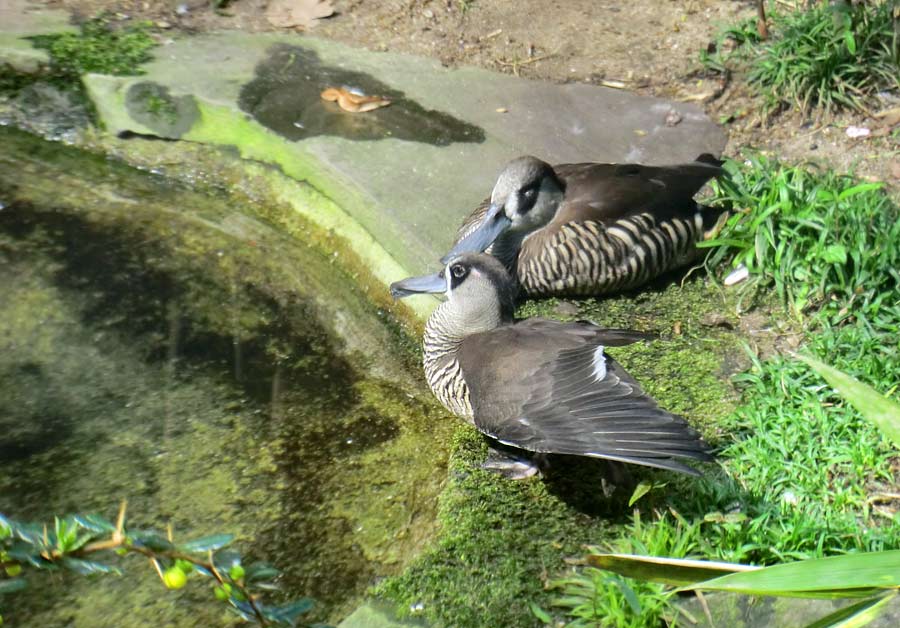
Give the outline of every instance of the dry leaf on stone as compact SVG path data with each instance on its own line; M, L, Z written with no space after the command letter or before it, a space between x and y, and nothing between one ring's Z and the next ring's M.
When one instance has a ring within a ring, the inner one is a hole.
M330 0L270 0L265 13L267 20L274 26L282 28L299 28L308 29L313 27L317 19L328 17L335 13Z
M383 107L388 106L391 102L388 98L377 96L369 96L343 88L333 87L329 87L319 94L323 100L335 102L336 101L342 110L353 113L359 113L366 112Z

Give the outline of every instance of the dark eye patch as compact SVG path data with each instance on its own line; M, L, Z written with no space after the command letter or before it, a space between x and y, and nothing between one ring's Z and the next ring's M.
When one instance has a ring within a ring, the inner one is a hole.
M454 288L461 284L468 274L469 272L469 268L463 264L455 263L449 267L451 278L451 288Z

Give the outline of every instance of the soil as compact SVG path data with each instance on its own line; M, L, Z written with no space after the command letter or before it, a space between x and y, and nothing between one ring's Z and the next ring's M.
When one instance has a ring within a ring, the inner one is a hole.
M854 112L812 117L788 109L773 116L763 116L761 99L750 91L741 76L722 77L705 75L697 57L724 26L755 15L755 1L747 0L533 0L332 0L334 16L314 22L311 34L378 51L389 50L437 58L446 66L473 65L531 78L560 82L586 82L702 104L712 118L727 126L731 138L725 154L737 157L746 146L758 149L792 163L810 161L871 180L886 181L895 193L900 187L900 137L881 118ZM217 10L215 0L44 0L49 5L68 8L77 19L108 11L121 21L148 19L156 23L163 43L173 31L199 32L227 29L254 31L278 30L265 17L268 0L233 0ZM870 106L873 114L899 106L900 95L887 93ZM873 132L869 137L853 139L846 135L848 126L867 127Z

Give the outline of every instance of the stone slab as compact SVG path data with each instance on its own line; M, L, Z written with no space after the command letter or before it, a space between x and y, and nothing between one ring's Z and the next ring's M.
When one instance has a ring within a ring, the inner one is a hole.
M61 10L48 10L25 0L0 0L0 54L0 64L7 63L20 71L31 72L49 60L46 51L35 49L27 37L74 30L74 26L70 25L68 13Z
M337 628L426 628L425 621L415 619L403 620L396 618L390 605L373 600L365 603L358 608L339 624Z

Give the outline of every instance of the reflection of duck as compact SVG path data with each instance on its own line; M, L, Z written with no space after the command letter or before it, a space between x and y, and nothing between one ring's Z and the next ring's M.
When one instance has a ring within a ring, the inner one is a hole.
M424 338L424 368L429 385L438 399L452 412L472 422L483 433L502 444L533 452L567 454L609 459L693 474L699 473L676 459L712 460L702 439L683 419L659 408L641 389L638 383L604 351L606 346L622 346L649 337L637 332L602 329L586 322L567 323L536 318L513 322L515 283L498 259L482 253L468 253L452 257L443 271L434 275L408 279L394 285L394 293L445 293L448 299L429 317Z
M696 258L696 243L713 227L723 210L699 206L692 197L710 179L721 174L720 161L705 153L692 163L660 167L631 164L580 163L552 166L532 156L520 157L506 164L490 196L464 222L449 256L463 252L487 250L506 264L529 296L603 294L635 287Z
M327 101L336 101L342 110L353 113L366 112L391 104L390 100L386 98L378 96L368 96L361 94L342 88L338 88L330 87L320 93L321 98Z

